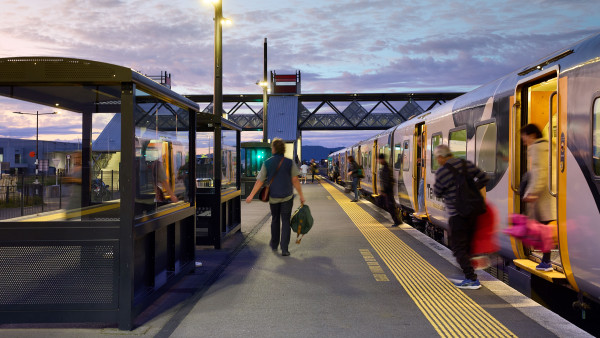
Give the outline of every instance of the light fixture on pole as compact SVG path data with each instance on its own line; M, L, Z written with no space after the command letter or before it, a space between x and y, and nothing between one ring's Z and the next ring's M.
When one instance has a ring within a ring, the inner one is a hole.
M23 115L35 115L36 117L36 141L35 162L35 172L36 176L34 184L39 184L38 176L39 168L39 155L38 151L39 147L38 148L39 140L38 141L39 133L39 115L50 115L57 114L57 112L45 113L40 113L37 110L35 114L31 113L15 112L12 113Z

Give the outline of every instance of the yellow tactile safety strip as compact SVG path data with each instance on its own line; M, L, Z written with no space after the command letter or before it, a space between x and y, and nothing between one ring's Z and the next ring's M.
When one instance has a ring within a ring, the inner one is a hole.
M517 337L511 331L459 289L454 286L449 280L429 263L395 235L355 203L350 202L349 198L328 183L321 181L324 187L338 203L369 242L377 253L441 337ZM468 290L468 292L479 292L476 290Z
M381 282L385 281L389 281L389 279L375 258L370 251L371 250L365 249L359 249L360 252L372 273L376 281L380 281Z

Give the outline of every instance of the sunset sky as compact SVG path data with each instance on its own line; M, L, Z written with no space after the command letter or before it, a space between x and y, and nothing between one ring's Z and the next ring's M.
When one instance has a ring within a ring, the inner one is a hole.
M255 82L262 77L263 38L268 37L269 69L281 71L302 70L302 93L316 93L469 91L560 48L600 31L600 13L597 0L457 1L423 0L418 1L304 0L224 0L223 14L235 22L223 30L224 59L223 92L229 94L262 92ZM174 90L181 94L210 94L213 90L213 8L199 0L131 0L32 0L26 1L0 0L0 57L30 56L34 55L74 57L112 63L132 68L147 74L157 74L165 70L172 74ZM327 146L342 146L376 132L357 133L304 133L304 144L321 144ZM18 115L0 120L0 136L11 135L6 129L6 123L18 124ZM3 99L0 103L0 114L25 109ZM64 120L48 118L43 127L67 127Z

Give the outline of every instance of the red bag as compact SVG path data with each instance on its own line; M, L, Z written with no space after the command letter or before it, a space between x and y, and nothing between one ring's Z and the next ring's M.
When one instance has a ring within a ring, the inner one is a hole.
M496 252L499 250L499 246L497 242L496 231L496 227L498 223L498 218L497 211L493 205L486 202L486 212L478 216L476 226L476 228L471 245L471 255L476 256L488 254Z

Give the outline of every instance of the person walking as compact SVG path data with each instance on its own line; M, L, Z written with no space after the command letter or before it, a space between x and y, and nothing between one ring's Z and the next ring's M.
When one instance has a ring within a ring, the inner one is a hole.
M339 178L340 174L339 162L335 162L335 163L333 167L333 179L334 183L337 183Z
M271 224L271 236L270 245L273 251L277 250L280 245L283 256L290 256L289 246L291 231L290 224L293 202L293 189L295 188L299 195L301 204L306 203L298 177L299 173L298 167L294 164L292 160L284 157L285 151L285 143L279 138L275 138L272 143L272 156L264 162L257 176L257 180L251 192L246 199L246 203L251 203L254 197L267 179L271 182L269 193L269 202L272 219Z
M380 194L383 198L382 202L384 207L390 214L394 222L392 226L398 226L403 223L399 218L396 209L396 205L394 195L394 185L395 181L393 175L393 173L388 164L385 158L385 154L379 154L378 159L380 167L379 171L379 175L381 190Z
M548 187L548 141L542 138L542 134L539 128L534 124L529 124L521 129L521 138L523 142L527 147L527 160L529 168L527 175L527 179L522 192L523 198L523 202L527 203L526 208L527 216L544 224L548 224L557 219L556 202L555 197L550 194ZM544 252L540 264L536 266L536 270L545 271L553 271L551 260L551 251Z
M315 175L316 174L318 169L317 168L317 164L316 164L314 159L311 159L310 168L312 176L311 181L311 183L314 183Z
M359 194L358 187L360 178L359 177L359 166L354 159L354 158L351 154L348 158L349 166L348 164L349 169L348 176L352 177L352 189L354 192L354 199L350 201L352 202L358 202L359 200Z
M302 184L306 184L307 176L309 168L309 166L305 163L307 162L303 162L302 166L300 167L301 173L301 182Z
M456 208L457 204L463 202L457 199L457 176L454 172L461 172L466 165L467 175L472 178L478 190L484 187L489 180L485 173L477 167L470 161L454 158L448 146L444 145L438 145L433 152L440 167L435 174L434 194L438 197L443 198L446 210L449 217L450 239L452 251L465 275L465 280L454 284L459 288L464 289L479 289L481 286L470 260L471 244L476 227L477 213L469 215L460 215Z

